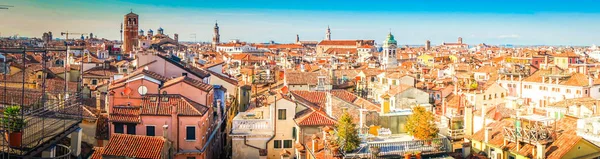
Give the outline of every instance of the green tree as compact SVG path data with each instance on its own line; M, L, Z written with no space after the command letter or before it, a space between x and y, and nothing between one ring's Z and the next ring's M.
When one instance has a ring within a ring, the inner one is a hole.
M434 117L432 113L432 112L426 110L425 107L419 106L417 106L412 109L413 114L408 117L406 128L408 132L408 133L417 139L424 140L436 138L439 131L434 121Z
M336 125L337 131L338 140L337 140L339 145L344 145L343 148L344 151L349 152L354 150L359 147L360 141L360 140L358 136L358 132L356 128L356 124L353 123L353 119L351 115L347 112L344 112L343 114Z

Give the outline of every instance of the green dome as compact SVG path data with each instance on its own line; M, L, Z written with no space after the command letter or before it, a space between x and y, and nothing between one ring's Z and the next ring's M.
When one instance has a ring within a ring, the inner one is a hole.
M397 43L397 42L394 38L394 36L390 33L389 33L385 41L384 42L384 46L390 46L388 45L392 44L396 45Z

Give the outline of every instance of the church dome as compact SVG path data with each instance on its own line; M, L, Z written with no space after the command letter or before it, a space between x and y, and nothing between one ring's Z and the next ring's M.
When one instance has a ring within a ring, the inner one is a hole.
M394 36L390 33L389 33L386 39L383 44L384 46L388 46L392 44L396 45L397 43L397 42L394 38Z

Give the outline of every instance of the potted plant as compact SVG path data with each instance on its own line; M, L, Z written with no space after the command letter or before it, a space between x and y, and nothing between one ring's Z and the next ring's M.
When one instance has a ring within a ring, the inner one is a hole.
M5 137L9 142L9 146L15 148L21 147L23 130L26 124L25 125L25 120L20 116L21 110L20 106L10 106L6 108L5 108L3 113L4 115L3 120L2 118L2 123L5 127L7 131L5 133Z
M432 141L432 145L436 151L437 150L440 148L441 142L440 140L434 140Z
M411 159L412 155L413 154L409 152L405 152L404 154L404 158L407 159Z
M369 148L370 152L375 156L379 156L378 155L380 152L380 147L378 146L372 146L370 147Z
M417 151L415 152L414 152L416 159L421 159L421 151Z

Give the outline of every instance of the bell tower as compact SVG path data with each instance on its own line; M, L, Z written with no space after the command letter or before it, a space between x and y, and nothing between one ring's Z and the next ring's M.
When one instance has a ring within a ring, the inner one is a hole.
M137 46L138 38L138 27L139 17L136 13L130 12L124 16L123 27L124 25L123 38L123 43L122 52L125 53L129 53L133 51L133 48Z
M397 43L394 37L390 32L387 37L385 41L383 43L382 49L383 47L383 49L381 61L382 65L382 69L394 68L398 66L396 50L397 48Z
M220 40L219 27L217 22L215 22L213 37L212 44L213 48L216 49L217 44L221 43L220 42Z
M331 40L331 33L330 28L328 25L326 33L326 37L325 40Z

